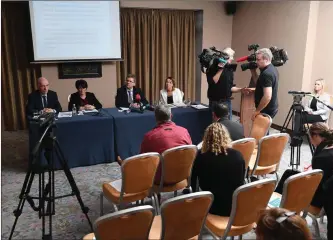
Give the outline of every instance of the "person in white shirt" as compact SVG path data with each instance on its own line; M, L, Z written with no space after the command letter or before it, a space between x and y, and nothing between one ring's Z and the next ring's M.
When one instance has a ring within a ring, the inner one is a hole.
M315 81L313 96L307 103L303 103L304 110L302 113L302 124L311 123L321 122L325 122L327 121L330 114L330 109L324 104L329 105L330 105L330 95L324 92L324 86L325 84L324 79L320 78ZM297 112L296 111L295 118L295 128L294 132L295 134L300 133L302 129L301 122L301 115Z
M171 104L175 103L175 104L179 103L183 103L183 101L184 93L179 89L175 87L175 81L172 77L168 77L165 81L164 89L160 90L160 104Z

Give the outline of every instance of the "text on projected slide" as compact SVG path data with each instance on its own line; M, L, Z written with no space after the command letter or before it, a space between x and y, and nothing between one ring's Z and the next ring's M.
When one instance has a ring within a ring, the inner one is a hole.
M119 14L119 2L95 1L97 2L79 1L68 2L58 1L56 2L52 1L48 2L44 1L34 1L33 4L36 43L34 47L36 48L35 55L36 60L51 59L90 59L117 58L121 58L120 43Z

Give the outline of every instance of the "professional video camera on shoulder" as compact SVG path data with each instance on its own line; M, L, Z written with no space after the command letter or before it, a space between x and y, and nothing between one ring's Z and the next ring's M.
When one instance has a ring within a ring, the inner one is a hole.
M225 64L224 68L229 68L235 71L237 67L237 64L228 64L229 57L227 53L222 52L224 51L217 50L214 46L207 49L203 49L202 53L198 56L201 66L201 70L204 74L212 69L217 69L219 63L223 63ZM204 71L204 68L206 68L206 71Z
M243 71L245 71L249 69L255 69L257 68L256 59L256 52L259 48L259 44L250 44L252 45L248 45L248 51L252 51L253 49L253 53L247 56L242 57L238 59L237 58L237 62L241 62L248 61L248 62L241 65L242 72ZM287 52L283 49L279 49L277 46L273 46L269 48L271 51L273 56L272 63L275 67L278 67L284 65L288 59L288 57Z

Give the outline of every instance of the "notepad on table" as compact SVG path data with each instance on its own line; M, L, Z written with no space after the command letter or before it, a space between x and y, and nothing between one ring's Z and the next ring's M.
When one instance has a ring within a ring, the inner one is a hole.
M192 105L190 106L196 109L207 109L208 107L204 105L200 104L196 105Z
M72 112L59 112L58 114L58 118L72 117Z

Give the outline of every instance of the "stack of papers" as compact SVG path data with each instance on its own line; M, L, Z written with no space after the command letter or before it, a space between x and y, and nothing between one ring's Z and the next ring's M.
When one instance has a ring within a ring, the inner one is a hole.
M84 110L81 112L86 113L91 113L98 112L98 110L97 109L94 109L90 110Z
M58 118L72 117L72 112L59 112L58 114Z
M190 106L196 109L207 109L208 107L204 105L199 104L197 105L192 105Z

